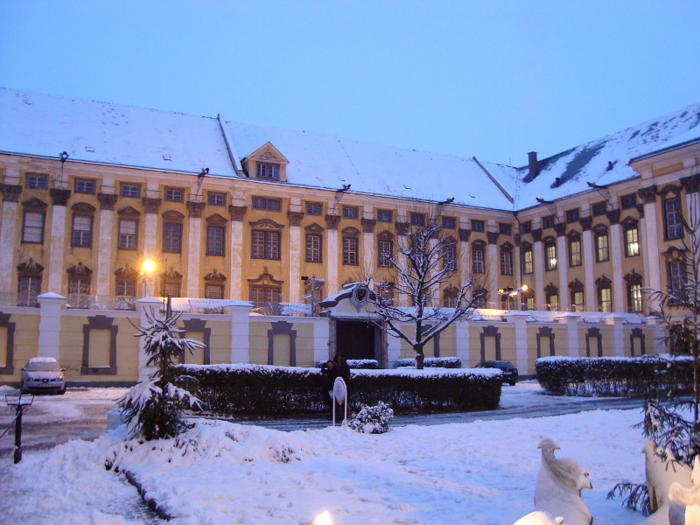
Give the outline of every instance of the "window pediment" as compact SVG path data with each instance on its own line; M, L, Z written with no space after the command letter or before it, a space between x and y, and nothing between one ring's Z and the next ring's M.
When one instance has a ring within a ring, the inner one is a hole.
M277 285L281 285L285 282L282 280L276 280L269 272L267 267L264 267L264 271L256 278L249 278L248 281L251 284L260 284L267 285L272 284Z
M263 219L256 221L252 221L248 224L252 227L259 230L280 230L284 228L284 225L278 223L270 219Z
M596 286L599 288L608 288L611 286L612 282L609 278L604 275L603 275L595 281Z
M359 236L361 232L356 228L352 227L348 227L344 229L341 232L343 236L359 237Z
M126 206L117 211L117 214L122 217L137 217L141 215L141 212L130 206Z
M258 160L264 162L272 162L287 165L289 161L270 141L265 144L247 156L244 160Z
M390 232L386 230L383 231L376 236L380 240L393 240L395 236Z
M208 217L205 220L207 224L217 226L222 226L224 225L229 221L219 214L213 214Z
M486 245L486 242L482 240L476 240L471 243L473 248L478 249L484 249Z
M580 232L579 232L576 230L571 230L565 235L571 240L579 240L581 236Z
M624 220L622 220L620 224L624 227L635 227L637 226L639 221L635 218L630 216L626 216Z
M23 207L27 208L40 209L44 209L48 207L48 204L39 199L35 197L26 200L22 202Z
M641 284L643 280L643 279L642 275L638 273L633 269L630 273L624 276L624 280L630 284Z
M326 230L321 226L316 223L312 223L312 224L307 226L304 228L307 233L315 234L319 234Z
M676 196L680 196L682 187L677 185L669 184L658 191L658 194L662 196L663 198L667 198L670 193Z
M568 286L571 290L575 292L584 290L584 285L577 277L574 281L570 282Z
M184 221L185 215L179 212L172 210L168 210L162 214L162 218L167 221L180 222Z
M124 265L126 266L117 269L114 273L115 277L120 280L133 280L137 279L140 273L137 269L133 268L128 265Z
M33 258L30 258L28 262L23 262L16 266L16 268L22 275L29 276L41 276L42 272L44 271L44 267L40 264L36 263Z
M74 276L88 276L92 275L93 271L88 267L83 265L82 262L78 262L78 264L69 267L66 271L69 275Z
M501 250L507 251L511 251L514 247L510 242L506 242L500 245Z
M544 290L547 295L554 295L558 294L559 290L557 286L552 283L551 283L545 287Z
M222 274L218 273L217 269L214 269L213 272L208 273L204 276L204 280L207 282L215 282L222 283L226 281L228 279Z
M81 202L73 205L71 208L74 212L83 213L94 213L96 210L96 208L88 203Z
M183 276L183 275L176 271L174 271L173 267L170 267L168 271L162 273L160 276L162 279L173 280L182 280Z

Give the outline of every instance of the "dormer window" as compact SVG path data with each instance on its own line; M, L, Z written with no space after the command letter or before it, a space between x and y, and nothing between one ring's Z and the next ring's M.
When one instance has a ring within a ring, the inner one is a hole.
M265 163L257 162L257 178L262 178L275 180L279 180L279 164Z

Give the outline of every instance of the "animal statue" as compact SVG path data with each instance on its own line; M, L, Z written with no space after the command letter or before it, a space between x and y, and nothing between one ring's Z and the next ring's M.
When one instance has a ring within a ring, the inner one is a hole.
M590 511L581 498L581 489L592 489L592 485L588 477L588 472L584 469L573 459L569 458L557 459L554 452L561 447L548 438L544 438L537 447L542 450L542 463L536 479L535 498L535 510L563 517L565 525L591 525L593 520Z
M677 482L686 487L691 486L691 468L687 465L676 461L672 453L668 450L666 460L661 459L661 451L652 440L647 440L642 451L645 456L646 481L650 502L651 513L659 512L664 515L668 514L669 500L669 490L672 483Z
M669 507L669 515L670 525L696 525L700 524L700 459L697 455L694 459L694 464L691 476L691 484L688 488L677 481L672 483L668 491Z

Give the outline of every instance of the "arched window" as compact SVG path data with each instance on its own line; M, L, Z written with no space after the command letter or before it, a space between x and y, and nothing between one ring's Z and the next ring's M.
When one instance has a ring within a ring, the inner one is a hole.
M576 267L581 266L582 262L581 237L577 231L572 231L567 235L568 239L569 261L569 267Z
M457 301L459 294L459 288L453 285L451 285L443 290L443 306L447 308L457 308Z
M161 274L161 296L166 297L168 296L173 297L181 297L182 280L184 276L175 270L170 266L169 270Z
M513 245L507 242L501 245L500 250L501 274L504 275L513 275Z
M545 261L545 270L549 271L557 269L557 253L556 242L554 238L548 237L543 240L544 251Z
M681 191L680 186L668 185L658 192L662 197L662 205L663 217L665 240L671 240L683 238L682 210Z
M72 266L67 269L68 276L68 294L66 304L68 308L89 308L90 304L91 280L93 271L81 262Z
M627 284L628 311L632 313L642 313L644 308L642 285L643 279L641 275L634 270L623 278Z
M604 275L595 281L597 289L598 299L598 310L602 312L612 312L612 281Z
M551 282L549 285L545 287L545 297L548 309L548 310L553 311L559 311L559 303L558 299L559 291L558 287Z
M585 306L584 285L577 277L573 282L569 283L571 306L572 311L580 312L585 310Z
M485 249L485 245L484 241L479 240L472 243L472 272L475 274L482 274L486 272Z
M205 298L210 299L225 299L225 288L226 276L218 272L216 268L212 271L204 276L205 286Z
M596 262L602 262L609 261L610 258L608 228L604 225L598 225L595 229L594 240L595 238L595 246Z
M625 247L625 257L632 257L640 255L639 229L638 226L638 221L631 217L629 217L622 221Z
M533 249L531 243L523 243L522 246L523 272L523 274L532 274L534 269L533 260Z
M25 306L38 307L37 297L41 290L42 278L44 267L36 262L31 257L28 262L20 263L16 268L18 272L18 295L17 306Z
M115 279L115 309L122 310L134 310L134 300L135 302L139 273L137 270L127 265L114 271Z

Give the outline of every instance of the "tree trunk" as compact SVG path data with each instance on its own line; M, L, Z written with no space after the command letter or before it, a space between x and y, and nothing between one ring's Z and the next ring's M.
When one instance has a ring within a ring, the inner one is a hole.
M423 369L424 367L424 359L425 359L421 348L421 351L416 350L415 359L416 369Z

